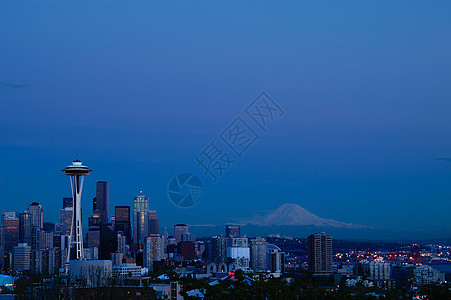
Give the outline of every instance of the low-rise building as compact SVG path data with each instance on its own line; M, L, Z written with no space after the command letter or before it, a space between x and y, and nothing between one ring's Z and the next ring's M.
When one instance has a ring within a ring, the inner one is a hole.
M114 266L112 270L112 276L115 277L137 277L142 275L142 268L141 266L137 266L136 263L123 263L122 265L118 266Z

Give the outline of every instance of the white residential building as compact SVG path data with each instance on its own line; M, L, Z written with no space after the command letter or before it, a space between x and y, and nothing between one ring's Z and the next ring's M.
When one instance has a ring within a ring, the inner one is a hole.
M416 286L419 286L436 283L440 283L445 281L444 275L445 274L427 265L420 265L415 268L414 273L414 283L412 283Z

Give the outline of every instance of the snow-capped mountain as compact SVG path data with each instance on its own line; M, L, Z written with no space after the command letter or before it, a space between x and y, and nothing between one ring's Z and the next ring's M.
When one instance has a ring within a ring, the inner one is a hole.
M246 220L242 220L242 223L247 224L251 224L261 226L270 226L274 225L283 226L306 226L329 227L352 228L368 228L368 226L359 225L341 222L330 219L321 218L296 204L290 203L286 203L275 210L265 215L259 216L258 215Z

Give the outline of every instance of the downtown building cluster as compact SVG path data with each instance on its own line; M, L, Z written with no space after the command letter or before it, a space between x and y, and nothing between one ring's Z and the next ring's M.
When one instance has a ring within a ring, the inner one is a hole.
M134 197L132 206L125 205L115 206L111 216L109 209L109 186L107 181L97 181L96 186L96 193L92 201L92 213L88 219L87 231L83 233L82 251L79 257L75 257L74 244L75 220L74 197L63 197L58 222L45 222L44 217L44 206L36 202L31 203L24 212L2 212L0 228L0 266L2 273L14 275L38 274L60 276L80 276L84 268L90 267L101 268L107 277L142 281L151 271L184 268L185 271L198 278L210 278L232 273L238 269L279 274L283 273L285 268L285 253L277 246L269 243L262 237L250 238L241 235L239 225L225 225L225 234L199 240L190 232L187 224L176 224L170 234L165 227L164 233L160 235L160 226L156 211L149 208L149 198L141 191ZM73 166L77 163L76 167L82 166L80 161L75 161Z
M31 203L24 212L2 212L0 227L0 267L3 272L17 274L25 272L40 274L58 274L63 272L70 244L71 225L73 221L73 198L66 197L62 199L62 205L59 222L44 222L44 210L42 205L36 202ZM108 213L109 198L108 193L108 183L100 180L96 185L96 195L93 199L93 213L88 220L88 230L84 237L83 260L110 260L116 254L128 254L142 250L145 237L159 235L159 221L156 215L156 211L149 211L147 204L145 213L137 203L150 200L141 193L134 200L133 220L136 225L135 235L132 239L131 206L115 206L114 214L110 219Z
M105 181L96 182L96 195L92 200L92 213L88 219L88 230L82 234L81 213L81 193L84 177L90 170L77 160L64 170L71 178L73 197L62 198L59 223L45 222L43 205L33 201L24 212L2 212L0 228L0 266L2 273L19 277L34 274L60 279L72 284L83 282L88 285L110 287L114 286L143 288L152 287L160 298L180 299L180 286L177 280L172 280L166 275L156 278L166 283L156 283L152 275L174 271L178 276L207 280L213 285L222 280L235 280L234 275L238 270L246 275L249 282L257 280L255 276L272 277L294 276L298 270L290 270L290 265L298 257L281 250L283 243L270 242L274 237L248 237L242 234L240 225L226 225L224 235L197 239L186 224L176 224L168 231L166 227L161 235L157 212L150 209L149 198L141 191L132 200L132 205L114 206L114 214L109 212L109 184ZM361 285L383 289L412 289L431 284L439 284L445 281L444 274L419 262L420 251L412 251L404 261L400 255L394 260L394 254L363 257L359 255L334 253L331 235L321 232L309 235L306 241L307 258L304 265L296 265L297 269L303 268L311 274L313 279L322 284L336 286L344 282L349 287ZM303 245L299 239L286 238L298 245ZM43 290L50 288L43 285Z

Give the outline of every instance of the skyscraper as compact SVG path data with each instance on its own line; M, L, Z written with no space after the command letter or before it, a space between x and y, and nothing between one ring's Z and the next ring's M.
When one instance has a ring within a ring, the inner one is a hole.
M332 237L326 233L322 232L313 234L308 237L308 265L309 271L315 275L328 275L332 274Z
M13 247L18 245L19 239L19 220L15 212L7 212L2 214L3 232L3 245L4 263L4 267L7 269L11 267L9 261L10 263L10 257L9 253L13 251Z
M227 254L227 238L226 238L222 236L216 236L211 238L211 240L209 244L209 259L214 262L218 264L224 263L226 262Z
M163 239L160 235L156 234L151 234L145 238L144 255L144 266L148 267L150 269L154 268L153 267L153 262L162 260L164 257L164 244Z
M255 239L251 239L250 242L250 251L251 269L255 270L256 271L266 270L267 268L267 252L268 244L265 239L260 237L256 237Z
M72 221L73 211L73 207L66 207L62 209L60 209L60 223L64 224L63 225L63 234L66 235L70 235Z
M156 211L149 211L149 234L159 234L159 220L156 215Z
M16 271L23 271L30 270L31 256L31 247L26 243L19 243L18 246L14 246L13 249L13 270Z
M32 242L32 237L31 218L31 214L28 212L21 212L23 213L19 213L19 243L27 243L29 247L30 246Z
M4 240L4 246L5 254L10 253L8 252L12 251L12 248L18 244L19 240L19 219L17 218L17 214L14 212L6 212L2 214L2 221L4 230L3 234Z
M126 254L127 252L126 246L127 244L127 239L125 235L124 235L122 231L118 231L120 232L117 232L117 252L122 254Z
M83 260L83 242L82 227L81 204L81 194L84 180L84 176L88 175L92 171L87 166L83 166L81 161L77 159L71 165L66 167L63 171L70 177L71 186L73 198L73 220L71 228L71 244L73 244L75 249L74 254L74 258L78 260L80 259ZM67 264L71 258L71 247L68 248Z
M177 243L181 242L183 234L188 232L188 225L184 224L178 224L174 225L174 238L175 238Z
M93 200L93 211L94 211L98 210L100 214L101 220L101 222L107 223L109 218L109 213L108 209L109 201L108 182L102 181L98 181L96 184L96 196Z
M115 209L115 232L117 233L122 232L126 238L126 243L130 245L131 239L131 232L130 211L130 206L116 206Z
M70 207L73 207L73 201L72 197L63 197L63 209Z
M31 215L31 226L35 227L36 228L42 228L43 226L43 212L42 205L36 202L34 202L28 207L28 211Z
M275 247L269 250L268 254L269 264L268 263L270 272L285 272L285 252L281 251L276 245Z
M144 195L142 191L134 198L133 222L133 242L138 245L143 243L145 238L148 234L148 226L149 198Z
M106 260L112 259L111 258L111 254L115 252L117 249L117 235L114 231L114 229L112 223L101 223L100 228L100 243L98 251L99 251L99 259Z

